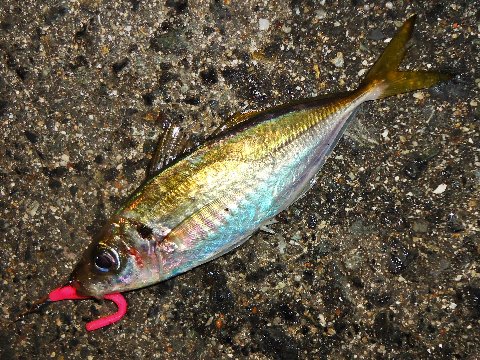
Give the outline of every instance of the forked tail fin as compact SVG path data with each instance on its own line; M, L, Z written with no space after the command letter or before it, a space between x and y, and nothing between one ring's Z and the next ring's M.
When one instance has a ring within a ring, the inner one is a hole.
M436 83L450 79L451 75L438 72L424 71L398 71L398 67L403 59L407 49L407 43L411 36L416 18L416 15L414 15L406 20L400 29L387 46L382 54L368 72L360 87L364 89L372 90L372 95L374 99L382 98L432 86Z

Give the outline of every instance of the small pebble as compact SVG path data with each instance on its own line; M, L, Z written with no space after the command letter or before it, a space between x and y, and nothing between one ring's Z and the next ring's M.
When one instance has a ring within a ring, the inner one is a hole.
M446 184L439 184L441 185L437 185L439 186L434 190L433 191L434 194L440 194L444 192L446 190L447 186Z
M315 17L319 19L324 19L326 16L326 11L322 9L320 9L315 11Z
M413 97L419 100L423 100L425 96L422 92L415 92L413 95Z
M344 65L344 60L343 53L341 52L337 52L336 57L329 62L333 63L335 66L335 67L342 68Z
M260 19L259 20L259 30L264 31L268 30L268 29L270 25L270 21L267 19L262 18Z
M385 34L379 29L378 28L374 29L367 35L367 39L369 39L377 41L385 39L386 38Z

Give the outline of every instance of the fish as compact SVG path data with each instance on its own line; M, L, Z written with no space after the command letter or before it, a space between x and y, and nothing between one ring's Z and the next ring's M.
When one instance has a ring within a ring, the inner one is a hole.
M34 306L62 300L95 298L113 301L117 306L117 312L92 321L86 324L87 331L92 331L119 321L127 311L127 304L122 293L156 284L224 255L241 245L263 226L312 188L321 168L363 103L429 87L451 78L450 74L432 71L399 71L398 68L407 50L407 42L411 37L416 15L406 20L361 82L356 90L298 100L282 105L233 116L200 145L194 146L178 127L169 126L162 134L146 179L109 219L101 231L87 248L65 284L53 290Z

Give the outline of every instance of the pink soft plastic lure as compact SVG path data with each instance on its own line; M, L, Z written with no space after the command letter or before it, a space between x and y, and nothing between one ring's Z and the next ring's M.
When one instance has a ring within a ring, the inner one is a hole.
M112 293L104 296L104 299L109 300L115 303L118 309L115 313L100 318L87 323L86 326L86 331L93 331L99 329L117 322L126 314L127 308L127 303L124 297L121 293ZM79 300L92 298L92 297L77 295L77 289L71 285L65 285L67 286L60 287L53 290L49 293L47 301L54 302L64 300Z

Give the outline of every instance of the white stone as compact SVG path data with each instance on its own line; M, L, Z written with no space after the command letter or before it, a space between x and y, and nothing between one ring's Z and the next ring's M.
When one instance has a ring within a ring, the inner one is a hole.
M331 60L331 64L332 62L336 67L340 68L344 66L344 60L343 53L338 51L335 58Z
M259 20L259 30L263 31L268 30L268 29L270 25L270 21L267 19L262 18L260 19Z
M435 190L433 190L434 195L435 194L440 194L444 192L446 190L447 186L446 184L440 184L440 186L439 184Z

